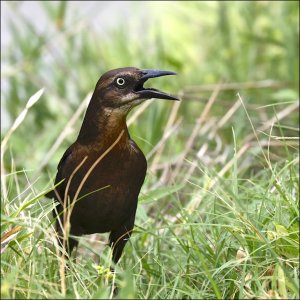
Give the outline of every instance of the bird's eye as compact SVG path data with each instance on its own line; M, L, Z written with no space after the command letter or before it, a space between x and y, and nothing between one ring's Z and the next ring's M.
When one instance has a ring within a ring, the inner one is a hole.
M117 82L118 87L123 87L125 84L125 79L121 77L120 77L116 79L116 84Z

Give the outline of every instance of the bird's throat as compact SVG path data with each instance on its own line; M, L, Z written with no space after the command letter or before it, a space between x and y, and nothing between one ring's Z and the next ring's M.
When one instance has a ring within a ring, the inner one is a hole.
M127 114L120 110L116 109L103 107L99 107L94 111L95 107L89 106L85 115L80 132L78 136L77 141L83 144L97 145L97 147L105 147L110 145L115 142L115 141L124 129L124 133L119 143L121 145L128 142L129 135L128 134L128 129L126 123L126 116Z

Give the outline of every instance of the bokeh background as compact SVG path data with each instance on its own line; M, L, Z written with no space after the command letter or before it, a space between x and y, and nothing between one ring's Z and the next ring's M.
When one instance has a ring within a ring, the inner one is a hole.
M108 297L109 286L102 276L93 273L93 261L102 258L99 250L104 248L101 237L86 238L81 241L81 263L89 267L73 266L84 279L79 286L75 275L69 279L69 287L63 289L57 269L47 268L40 282L35 283L26 277L26 272L34 277L44 265L58 264L49 253L47 259L40 255L39 247L52 247L49 238L51 227L42 224L51 219L49 212L54 204L43 198L43 194L51 187L57 164L65 149L75 140L90 96L99 77L107 70L128 66L176 71L178 76L153 80L151 85L177 95L181 98L180 104L159 100L149 101L131 112L128 118L130 133L147 156L149 166L146 181L141 194L137 220L137 232L122 261L120 275L125 284L122 296L165 298L184 297L286 297L297 298L296 276L298 265L296 259L299 246L297 242L298 195L299 93L299 3L295 1L99 1L1 1L1 110L2 232L8 232L22 223L22 230L13 238L4 254L5 269L1 272L7 280L1 290L5 297L27 297L32 293L37 297ZM33 270L23 262L29 260L28 253L40 264ZM247 255L253 260L245 260L243 267L235 262ZM284 287L275 284L281 275L287 283ZM15 253L22 253L16 263ZM46 283L54 281L52 290ZM241 283L240 278L248 282L244 287Z

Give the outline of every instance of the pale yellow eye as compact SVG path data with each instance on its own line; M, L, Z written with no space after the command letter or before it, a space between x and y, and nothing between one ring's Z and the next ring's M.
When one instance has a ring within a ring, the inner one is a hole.
M119 77L119 79L118 77L116 81L119 86L123 86L125 83L125 79L121 77Z

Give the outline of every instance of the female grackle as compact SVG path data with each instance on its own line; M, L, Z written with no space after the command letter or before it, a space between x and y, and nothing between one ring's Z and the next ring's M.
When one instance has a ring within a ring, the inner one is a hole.
M59 202L54 214L56 221L56 229L61 241L66 224L70 224L70 235L77 236L88 234L110 232L109 243L113 250L113 262L117 263L122 253L124 247L131 234L133 228L139 193L146 174L147 164L144 154L130 137L126 123L126 116L132 108L151 98L174 100L180 100L175 97L153 88L144 88L143 84L150 78L177 74L173 72L156 70L143 70L131 67L112 70L102 75L97 83L85 115L77 140L68 148L59 162L55 181L56 187L45 196L49 198L54 198ZM65 246L69 253L79 243L70 236Z

